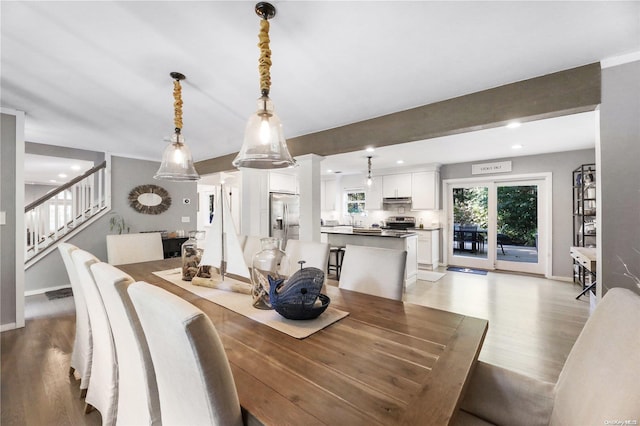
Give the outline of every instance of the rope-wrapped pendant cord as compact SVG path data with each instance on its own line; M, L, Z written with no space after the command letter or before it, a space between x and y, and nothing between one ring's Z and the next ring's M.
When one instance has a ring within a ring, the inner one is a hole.
M269 47L269 21L265 19L262 19L260 24L259 41L258 46L260 49L259 68L260 80L260 87L262 94L267 95L269 94L271 83L270 72L270 68L272 64L271 57L271 51Z
M176 130L178 131L182 128L183 124L182 119L182 108L183 102L181 98L181 86L179 80L174 80L174 89L173 93L174 99L174 122Z

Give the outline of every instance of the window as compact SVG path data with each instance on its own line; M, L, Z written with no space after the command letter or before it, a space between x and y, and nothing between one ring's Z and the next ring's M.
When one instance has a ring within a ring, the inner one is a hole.
M365 212L365 194L364 190L352 190L350 191L346 191L347 206L346 210L348 214L356 214Z

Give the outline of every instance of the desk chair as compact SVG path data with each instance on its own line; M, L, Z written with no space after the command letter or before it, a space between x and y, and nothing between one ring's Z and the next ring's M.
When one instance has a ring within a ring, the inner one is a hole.
M137 233L131 234L109 235L106 238L108 263L112 265L128 264L156 260L162 260L164 256L161 233Z
M162 423L166 425L242 425L241 411L234 380L223 345L211 320L201 311L193 305L177 296L162 289L144 282L137 282L128 287L128 291L139 318L147 340L156 375L161 409Z
M70 360L70 375L74 375L74 369L78 374L80 381L81 398L85 396L88 386L91 373L92 344L91 327L84 292L84 287L88 284L79 280L77 272L71 253L79 248L69 243L60 243L58 247L66 269L72 288L76 314L74 343Z
M289 240L286 246L285 252L289 260L290 266L290 274L292 274L300 268L300 264L297 262L304 261L303 267L313 267L323 271L326 279L327 273L327 267L329 256L329 247L327 243L293 240Z
M98 289L102 298L111 329L116 353L118 376L117 384L118 390L117 423L123 425L161 425L160 406L155 374L147 342L138 317L126 290L135 281L128 275L110 264L100 262L90 265Z
M483 362L478 362L454 424L459 425L549 425L553 426L574 425L603 425L612 420L640 419L640 321L640 294L624 288L613 288L607 292L586 323L571 351L555 384L541 381Z
M344 289L351 290L397 300L402 300L404 283L407 251L401 250L351 245L347 245L345 250L339 287Z

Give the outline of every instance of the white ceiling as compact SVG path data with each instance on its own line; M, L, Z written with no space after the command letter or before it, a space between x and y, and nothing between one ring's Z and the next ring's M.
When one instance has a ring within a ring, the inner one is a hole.
M109 152L130 157L158 160L173 128L172 70L188 76L183 85L184 133L197 161L238 151L246 120L255 108L255 99L259 96L256 46L259 20L253 11L254 1L150 2L77 1L71 2L1 2L1 106L26 111L26 140L33 142ZM640 2L597 1L579 2L492 2L278 1L278 15L271 21L271 44L273 58L271 95L288 138L334 127L625 54L640 51ZM443 163L510 156L510 145L518 133L497 129L428 141L416 152L409 149L421 143L381 148L375 154L374 168L396 157ZM594 145L584 139L593 127L587 116L542 124L531 123L514 130L522 134L522 154L539 152L546 141L549 149L558 151ZM355 157L358 164L366 163L361 152L336 157L335 166L347 171L346 159ZM586 124L585 133L572 135L574 124ZM509 146L496 155L499 145Z
M25 154L24 182L27 184L39 184L53 186L59 186L82 174L94 166L94 162L63 158L30 154Z

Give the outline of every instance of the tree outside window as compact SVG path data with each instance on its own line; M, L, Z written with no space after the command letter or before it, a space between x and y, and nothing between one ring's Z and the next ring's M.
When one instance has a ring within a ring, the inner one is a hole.
M352 191L346 191L347 199L347 213L352 215L355 214L360 214L365 212L365 192L362 190L356 190Z

